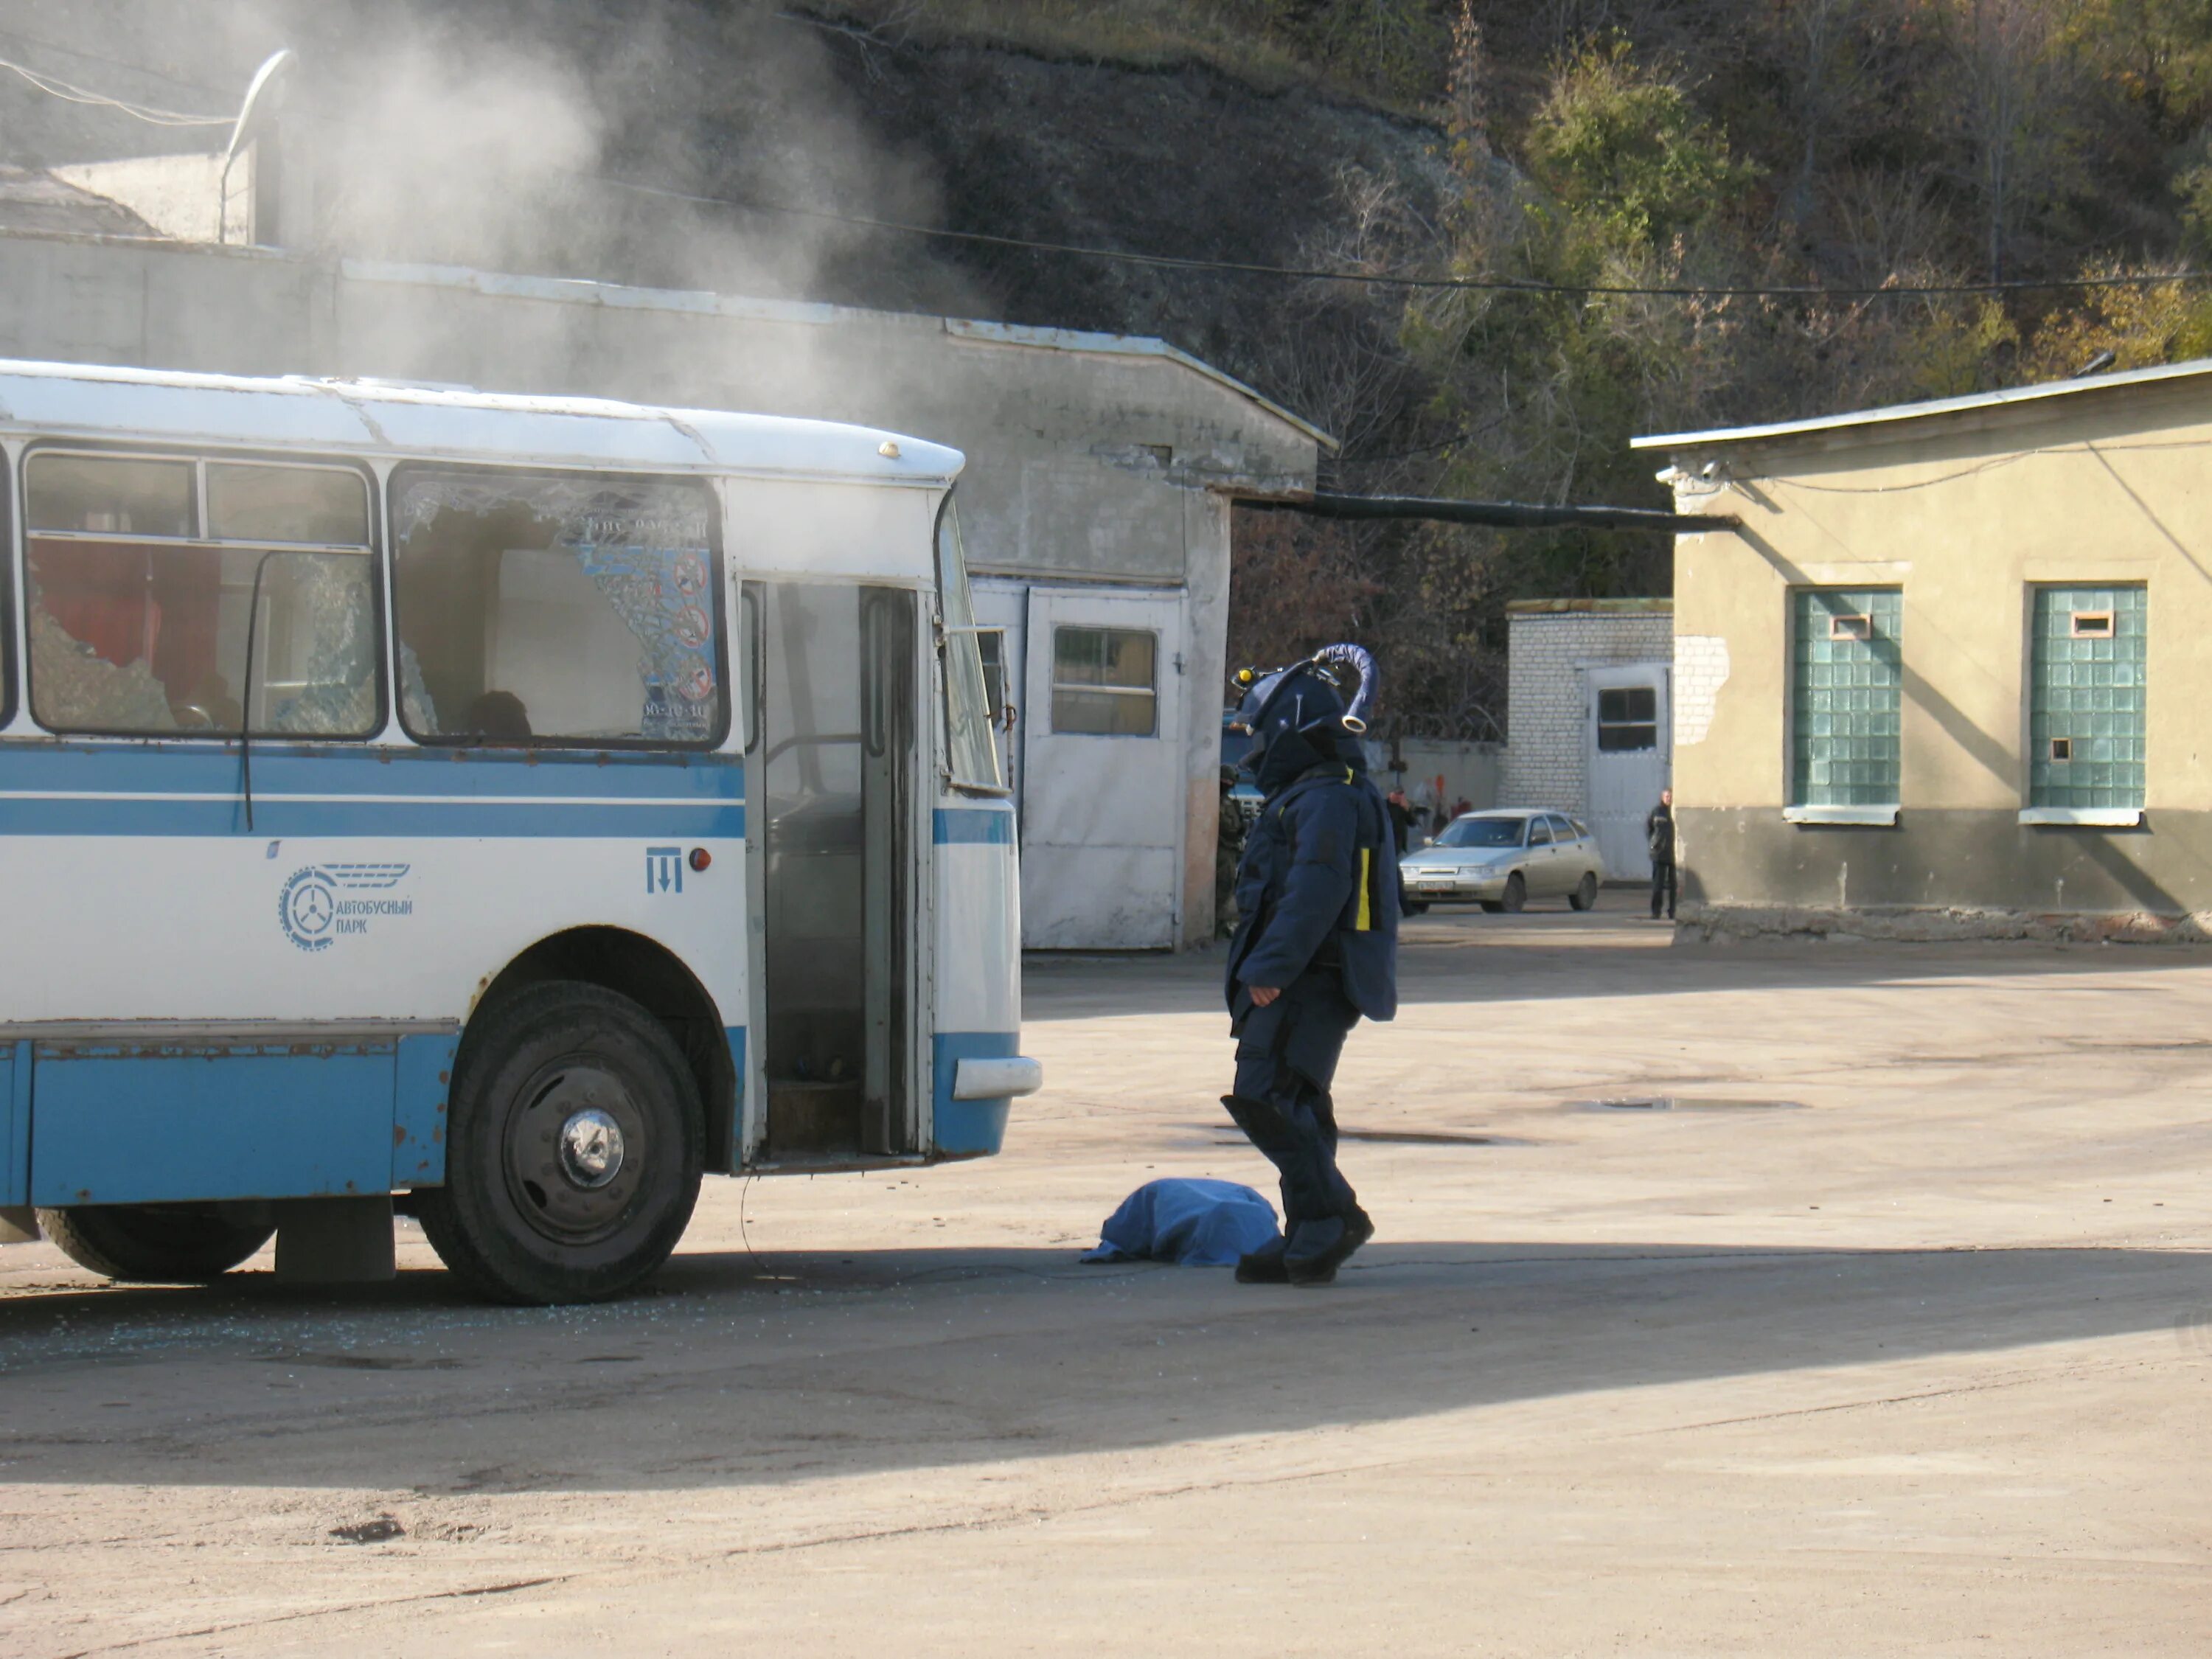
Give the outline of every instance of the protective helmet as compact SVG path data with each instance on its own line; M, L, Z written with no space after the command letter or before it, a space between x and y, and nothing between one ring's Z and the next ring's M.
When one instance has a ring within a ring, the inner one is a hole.
M1366 729L1363 714L1370 702L1375 677L1371 659L1358 647L1333 646L1310 659L1277 670L1241 669L1231 681L1243 696L1231 721L1231 728L1249 733L1253 741L1243 763L1268 791L1310 766L1340 757L1340 739L1354 739ZM1360 672L1358 689L1348 708L1339 676L1347 667Z

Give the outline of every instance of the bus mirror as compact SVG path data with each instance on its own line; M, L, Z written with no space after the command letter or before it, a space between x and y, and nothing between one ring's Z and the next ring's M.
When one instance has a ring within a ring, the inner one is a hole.
M1005 647L1006 632L1004 628L981 627L975 629L979 658L983 673L987 716L991 726L1011 731L1015 713L1007 696L1007 664Z

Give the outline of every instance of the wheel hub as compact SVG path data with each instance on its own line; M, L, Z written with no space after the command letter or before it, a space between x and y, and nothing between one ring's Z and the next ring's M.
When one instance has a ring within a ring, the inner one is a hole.
M519 1096L507 1121L505 1150L507 1183L518 1212L527 1224L550 1240L565 1245L583 1244L606 1237L621 1227L637 1194L649 1151L644 1115L618 1074L580 1060L547 1068Z
M611 1115L595 1107L586 1107L569 1116L559 1133L559 1151L562 1173L576 1187L589 1190L605 1187L618 1177L623 1163L624 1144L621 1127Z

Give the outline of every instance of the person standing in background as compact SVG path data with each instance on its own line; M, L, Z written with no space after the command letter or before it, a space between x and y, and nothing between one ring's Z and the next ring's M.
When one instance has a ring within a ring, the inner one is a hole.
M1647 844L1652 869L1650 913L1654 921L1661 918L1663 896L1665 918L1672 921L1675 917L1679 884L1676 860L1676 836L1671 805L1671 788L1665 788L1646 821Z
M1401 787L1391 790L1386 799L1386 805L1398 856L1402 858L1409 848L1414 817L1404 789Z

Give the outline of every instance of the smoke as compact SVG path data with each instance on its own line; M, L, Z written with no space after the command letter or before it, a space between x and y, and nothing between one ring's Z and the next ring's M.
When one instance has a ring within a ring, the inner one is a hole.
M932 167L879 137L825 32L767 5L699 0L485 0L461 7L435 0L0 0L0 55L13 49L134 97L219 112L234 108L256 65L281 46L300 54L283 104L283 155L307 218L283 227L286 246L319 254L940 312L976 308L959 275L921 243L815 214L930 222L942 209ZM50 163L222 145L223 129L156 130L0 88L0 130L13 161ZM621 188L615 179L751 205L718 208Z

